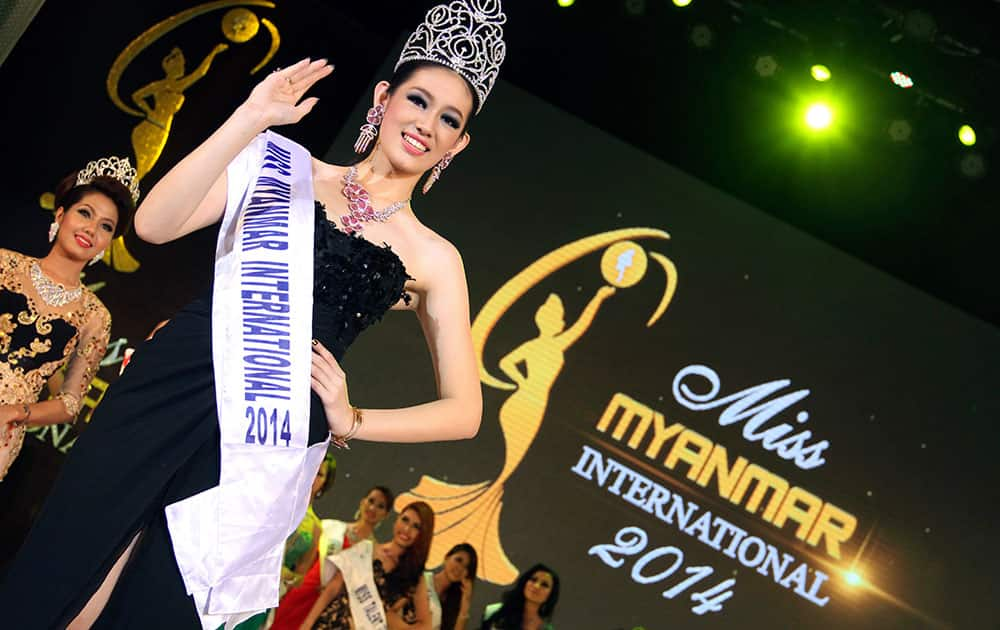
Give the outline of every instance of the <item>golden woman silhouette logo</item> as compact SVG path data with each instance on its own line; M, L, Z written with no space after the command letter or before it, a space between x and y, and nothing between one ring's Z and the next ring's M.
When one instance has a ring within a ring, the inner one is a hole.
M179 111L184 102L184 91L206 75L215 56L228 49L228 45L220 43L208 54L197 68L189 74L185 74L185 56L179 47L174 47L161 63L166 77L154 81L135 91L131 97L136 106L144 112L146 118L135 126L131 135L132 144L136 159L137 179L142 179L153 167L163 151L172 125L174 115Z
M260 18L252 11L240 5L274 8L275 3L265 0L218 0L193 7L161 21L138 36L120 53L110 68L106 83L108 95L116 107L125 113L142 119L132 130L131 141L139 181L153 169L167 144L174 119L185 103L185 91L207 75L216 56L228 50L230 45L219 41L203 58L195 69L188 73L186 56L180 46L174 46L161 62L164 75L145 84L131 94L131 105L125 103L119 92L120 79L130 64L141 52L183 24L208 13L229 8L221 19L221 31L226 40L233 44L243 44L255 38L263 25L271 37L263 59L249 73L256 73L273 58L280 44L280 35L276 26L266 18ZM105 255L104 261L118 271L131 272L139 268L139 262L127 251L123 237L117 237Z
M509 281L486 302L473 323L472 332L482 382L488 386L513 392L501 406L497 415L507 450L500 474L494 480L468 485L452 484L424 475L417 486L396 499L397 509L413 500L427 501L436 513L436 529L428 564L433 567L443 561L444 553L458 542L469 542L480 551L479 578L505 586L518 577L518 569L507 557L500 538L500 522L505 482L515 472L540 430L547 409L550 392L565 364L567 352L591 327L603 303L618 291L632 287L645 278L650 258L662 267L666 277L662 300L646 323L647 327L654 325L666 310L676 289L677 273L674 264L660 253L647 251L634 241L640 239L669 239L667 232L648 228L631 228L595 235L566 245L536 261ZM483 364L483 353L488 337L506 311L530 289L559 269L604 247L600 263L601 274L606 284L599 287L574 322L567 327L563 300L554 292L537 308L534 317L537 335L513 349L500 359L497 367L509 380L497 379Z

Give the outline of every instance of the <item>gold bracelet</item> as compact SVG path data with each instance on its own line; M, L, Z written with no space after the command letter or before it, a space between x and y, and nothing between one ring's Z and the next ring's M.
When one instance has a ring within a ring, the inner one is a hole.
M347 442L354 437L363 422L363 413L361 409L351 406L353 421L352 426L346 434L338 436L330 432L330 440L333 445L342 449L351 450Z

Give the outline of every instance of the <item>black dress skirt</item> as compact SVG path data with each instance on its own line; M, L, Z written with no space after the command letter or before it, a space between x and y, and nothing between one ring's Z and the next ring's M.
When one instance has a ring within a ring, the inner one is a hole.
M133 536L141 531L141 538L95 628L201 628L193 601L186 593L174 556L164 511L165 506L219 485L220 443L212 360L211 291L179 312L155 337L137 350L124 374L109 390L68 457L38 519L0 586L0 626L22 630L64 628L82 609ZM317 203L314 254L313 334L340 360L357 335L403 297L407 275L401 260L390 249L338 231ZM312 393L309 444L322 442L329 431L319 397Z

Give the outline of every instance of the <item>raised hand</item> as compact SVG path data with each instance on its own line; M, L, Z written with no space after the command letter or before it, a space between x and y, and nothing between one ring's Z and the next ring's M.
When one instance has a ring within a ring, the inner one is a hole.
M273 72L256 86L244 104L246 108L254 110L269 127L296 123L309 113L318 101L316 97L303 98L306 92L318 81L333 72L333 67L324 59L313 61L306 58L289 67Z
M344 435L352 427L353 417L350 407L347 390L346 375L333 355L319 341L313 340L313 346L311 376L312 388L321 399L331 432L337 436Z
M473 579L468 576L463 578L460 585L461 587L461 608L463 612L467 613L473 592Z

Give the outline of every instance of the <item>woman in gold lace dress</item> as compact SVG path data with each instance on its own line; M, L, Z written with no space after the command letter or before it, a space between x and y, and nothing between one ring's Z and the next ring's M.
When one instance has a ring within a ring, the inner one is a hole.
M57 186L55 219L50 228L51 251L42 258L38 259L0 248L0 481L4 478L21 448L27 427L74 421L108 343L111 321L109 313L99 299L80 282L81 272L87 264L99 260L121 226L126 225L137 195L133 170L126 159L107 158L91 162L84 170L67 177ZM48 380L65 365L65 372L59 392L48 400L38 402L40 393Z

